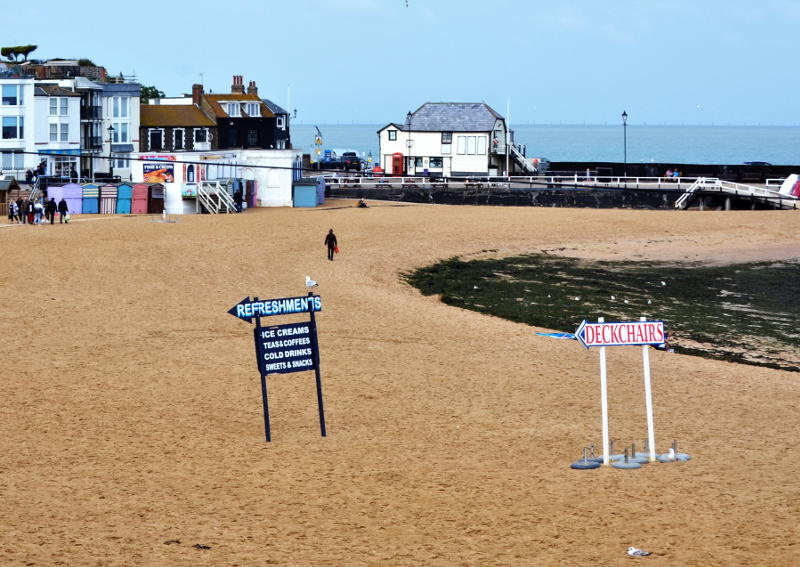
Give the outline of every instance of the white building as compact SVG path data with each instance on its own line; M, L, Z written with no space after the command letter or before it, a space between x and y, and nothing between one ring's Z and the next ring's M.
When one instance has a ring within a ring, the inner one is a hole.
M132 179L131 155L139 149L140 105L141 85L133 82L120 82L116 83L103 83L102 100L103 109L102 113L103 119L102 125L103 145L102 155L111 157L111 164L108 158L101 160L100 170L109 172L125 181Z
M30 77L19 76L11 72L2 72L0 76L0 92L2 96L0 107L0 123L2 127L0 138L0 152L2 156L0 167L4 175L9 175L19 179L24 179L25 170L35 168L39 162L34 141L35 108L34 95L34 79Z
M61 177L65 179L75 179L80 168L81 141L80 114L81 95L56 85L35 86L35 104L33 125L36 152L41 156L35 159L46 163L46 175Z
M166 207L168 214L191 214L199 211L196 199L199 183L218 181L225 184L238 180L247 183L253 192L256 206L292 206L292 182L300 176L302 163L302 150L260 150L226 149L211 151L148 152L134 153L132 163L132 182L163 182L165 189Z
M408 113L404 124L391 123L378 131L381 162L387 175L447 177L504 175L508 171L510 175L516 171L530 174L534 171L532 165L513 144L513 131L507 129L505 118L484 103L425 103L413 113Z

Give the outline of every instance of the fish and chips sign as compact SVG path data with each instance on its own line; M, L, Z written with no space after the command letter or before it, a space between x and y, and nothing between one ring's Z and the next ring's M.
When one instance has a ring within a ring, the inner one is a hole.
M250 323L255 319L254 335L257 363L261 379L266 441L270 443L271 439L266 377L270 374L279 374L315 370L321 436L326 436L316 325L314 313L322 309L321 297L309 293L308 297L299 297L263 300L246 298L233 307L227 312L235 317ZM261 317L295 314L309 312L310 318L308 322L268 326L262 326Z
M666 335L663 321L647 321L643 316L639 321L617 322L606 322L600 317L596 323L583 321L575 332L575 338L587 348L598 347L600 352L601 403L603 438L603 453L604 465L609 465L609 449L606 353L606 347L627 346L642 346L643 366L648 435L649 458L651 462L656 460L655 449L654 424L649 357L649 347L665 345Z

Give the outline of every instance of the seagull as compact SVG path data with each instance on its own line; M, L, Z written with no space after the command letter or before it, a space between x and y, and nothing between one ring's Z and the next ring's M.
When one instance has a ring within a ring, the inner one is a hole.
M313 287L318 286L317 282L311 279L309 275L306 275L305 278L306 286L309 288Z
M661 282L660 280L660 282L662 286L666 286L666 282L662 280Z
M611 294L610 298L613 302L616 299L614 295L612 295Z
M551 296L549 293L547 296L548 299L552 297Z
M474 285L473 288L473 290L478 290L479 288L478 286Z
M627 299L623 300L624 302L624 304L628 304L629 303Z
M580 301L581 297L580 299L580 296L577 296L573 299L576 301Z
M632 546L627 549L627 554L630 556L638 557L647 556L651 555L651 552L645 551Z

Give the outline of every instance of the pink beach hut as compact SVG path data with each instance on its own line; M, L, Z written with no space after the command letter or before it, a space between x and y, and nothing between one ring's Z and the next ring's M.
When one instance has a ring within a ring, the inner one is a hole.
M147 214L148 212L149 184L138 183L133 185L132 195L131 212L133 214Z

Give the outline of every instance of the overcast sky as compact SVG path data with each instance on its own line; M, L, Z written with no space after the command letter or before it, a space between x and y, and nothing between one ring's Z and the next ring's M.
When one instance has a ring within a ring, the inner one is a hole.
M243 74L245 82L255 80L262 96L298 111L298 123L384 123L399 120L426 101L487 102L503 115L509 102L511 124L617 124L624 109L631 124L800 125L798 56L800 4L797 0L563 0L547 3L536 0L235 0L212 2L205 0L120 3L92 0L70 3L36 0L2 11L3 45L38 44L32 58L89 58L112 73L135 74L143 85L155 85L170 96L188 93L201 78L207 91L229 92L232 74Z

